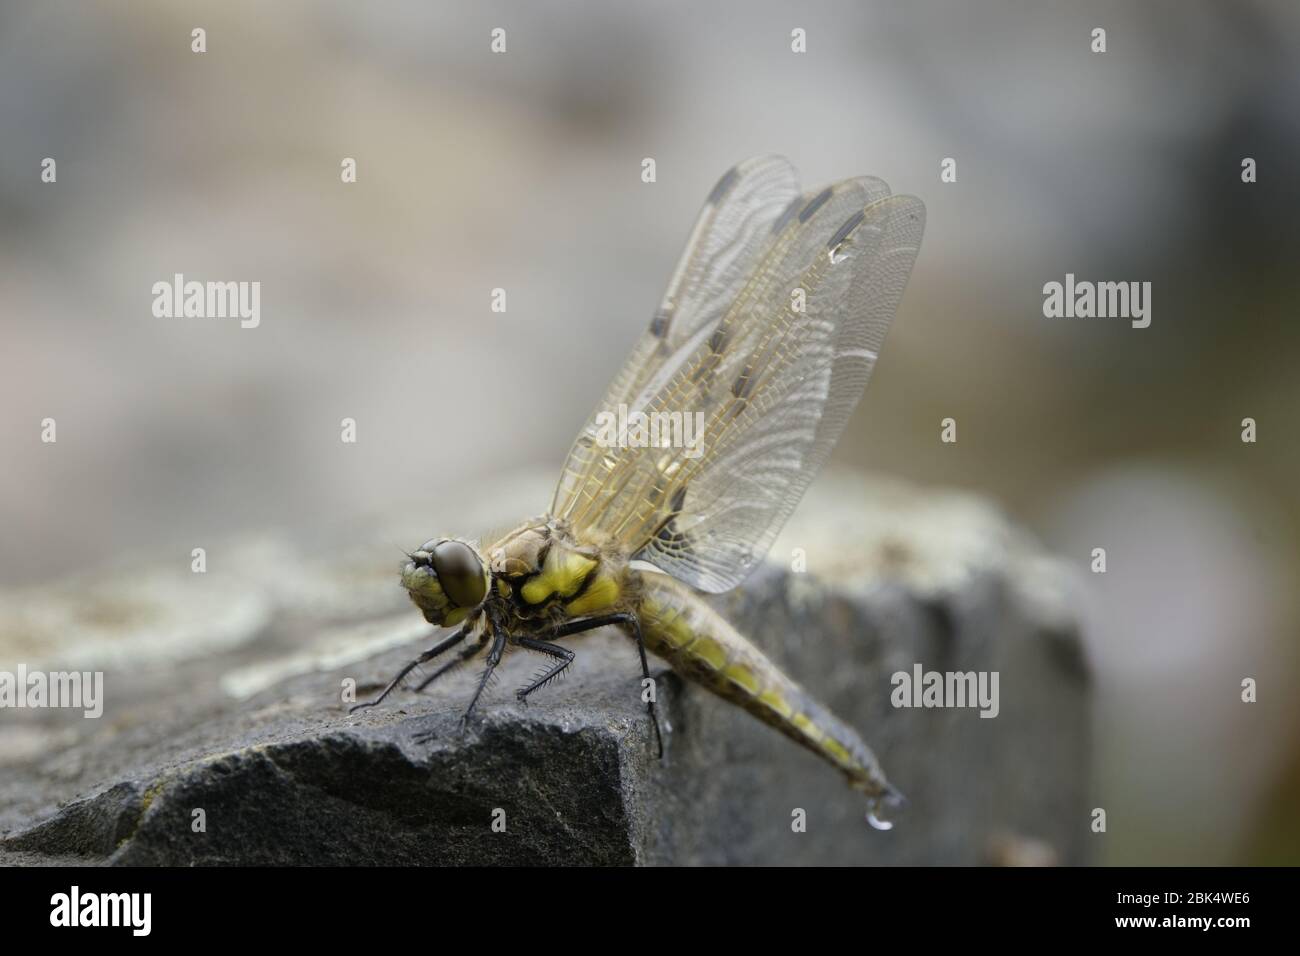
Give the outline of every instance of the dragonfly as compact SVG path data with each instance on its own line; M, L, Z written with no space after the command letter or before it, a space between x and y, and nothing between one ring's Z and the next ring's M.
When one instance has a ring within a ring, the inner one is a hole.
M778 667L702 598L736 588L757 567L831 451L863 393L919 252L926 214L919 198L893 194L883 180L862 176L804 193L796 170L781 156L759 156L732 167L711 190L657 311L570 450L549 510L490 542L445 536L426 541L401 566L401 583L428 623L455 630L403 667L375 698L352 709L377 706L420 665L444 658L414 689L417 693L458 665L483 655L486 663L461 724L465 727L502 656L516 647L545 657L545 667L515 694L521 702L562 675L576 657L563 640L608 625L623 630L639 650L643 693L660 758L664 753L648 656L656 655L683 677L741 708L823 758L868 800L867 822L887 830L885 812L903 802L862 737ZM697 424L689 437L677 422Z

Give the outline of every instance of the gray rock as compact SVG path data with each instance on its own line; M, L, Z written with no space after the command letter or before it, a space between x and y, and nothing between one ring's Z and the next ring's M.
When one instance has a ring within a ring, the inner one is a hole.
M180 619L179 609L123 616L124 641L141 649L109 656L109 704L100 722L51 711L0 711L13 736L0 743L0 863L101 862L112 864L714 864L1077 863L1088 859L1088 681L1070 596L1070 576L978 499L847 476L818 482L763 566L740 590L713 599L724 614L867 739L910 803L890 833L866 827L862 800L820 761L747 715L667 672L659 684L667 754L656 760L642 703L636 650L623 636L605 632L576 640L573 675L520 706L511 694L538 666L527 653L509 655L466 734L457 727L477 672L454 673L421 696L399 692L382 708L349 717L339 692L354 677L363 697L427 643L427 630L386 575L394 559L274 541L244 545L234 573L178 578L176 601L195 600L195 586L242 597L249 633L240 635L227 619L209 648L187 630L185 646L168 645L166 628L140 641L141 621ZM927 670L999 672L1000 713L990 720L969 709L895 709L889 676L919 663ZM16 622L39 619L31 607L64 607L86 589L60 586L39 594L6 595L0 605L0 655ZM500 519L535 512L544 480L487 496ZM126 568L96 585L112 592L166 572ZM81 640L74 665L52 653L46 667L92 666L96 651ZM791 829L796 810L805 811L806 833ZM406 528L413 541L438 531Z

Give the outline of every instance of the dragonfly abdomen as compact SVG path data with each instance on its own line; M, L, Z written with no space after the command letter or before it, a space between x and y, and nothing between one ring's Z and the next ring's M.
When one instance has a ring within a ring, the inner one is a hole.
M632 572L638 578L639 605L638 610L647 648L669 662L675 671L739 706L815 753L844 773L851 786L874 797L891 791L874 753L856 732L807 693L687 587L663 574Z

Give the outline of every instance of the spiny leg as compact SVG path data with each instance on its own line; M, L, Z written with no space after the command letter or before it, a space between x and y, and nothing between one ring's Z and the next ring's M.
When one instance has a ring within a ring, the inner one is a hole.
M455 659L441 666L432 674L424 678L414 690L417 694L439 677L482 652L489 638L489 632L485 629L478 636L474 644L461 650ZM431 740L436 739L438 735L436 729L414 733L411 739L418 744L424 744Z
M454 660L447 662L421 681L414 689L414 693L420 693L431 683L448 672L466 662L481 652L487 643L488 635L485 631L476 643L461 650Z
M360 709L373 707L381 703L410 672L420 665L440 655L463 640L469 632L471 624L467 622L461 629L405 665L377 697L372 700L355 704L348 709L350 714Z
M490 625L493 638L491 647L488 654L486 666L472 699L461 720L462 733L466 728L470 717L493 672L501 660L507 640L507 633L500 623L496 615L489 612Z
M545 654L558 660L556 664L525 687L517 691L517 700L524 702L528 696L560 675L572 662L575 658L574 652L558 645L530 638L521 638L518 642L520 646Z
M630 630L637 643L643 672L643 680L650 681L650 675L647 654L638 616L631 612L618 612L605 615L590 617L568 622L556 629L554 636L558 638L613 624L622 626ZM647 702L648 712L654 728L659 758L663 758L663 743L653 695Z

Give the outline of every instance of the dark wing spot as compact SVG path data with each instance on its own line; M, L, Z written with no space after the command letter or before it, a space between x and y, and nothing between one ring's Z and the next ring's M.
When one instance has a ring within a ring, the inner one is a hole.
M816 212L820 208L831 198L833 191L832 187L828 187L808 202L808 203L799 214L799 221L802 223L807 222Z
M656 537L660 543L660 548L665 551L681 554L690 550L691 545L687 536L674 530L671 520L660 529Z
M827 243L827 248L833 251L837 247L852 233L863 220L865 216L865 209L858 211L845 222L836 232Z
M683 553L689 550L691 546L687 535L676 530L674 526L674 519L683 507L686 494L686 486L682 485L675 491L670 503L671 513L660 527L655 537L661 544L661 549L677 553Z
M731 329L721 324L716 328L709 340L709 347L713 353L720 353L725 350L732 336Z
M747 363L742 370L740 374L733 384L731 391L736 398L747 399L754 386L753 373L753 369L752 364Z
M720 179L715 185L708 196L707 203L716 205L726 194L732 187L739 177L739 170L735 167L731 167Z
M672 318L672 311L669 309L660 309L655 314L650 325L650 331L652 335L658 338L665 338Z

